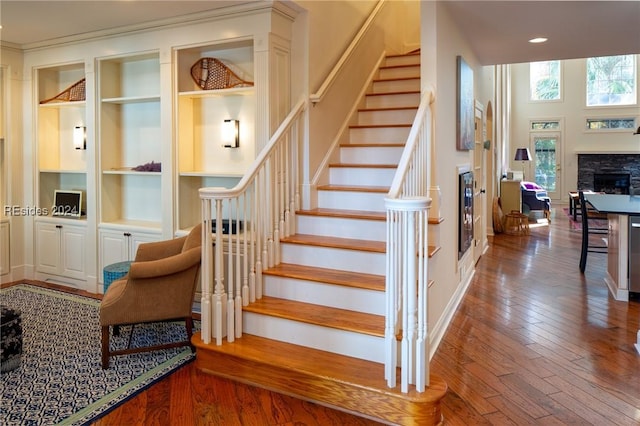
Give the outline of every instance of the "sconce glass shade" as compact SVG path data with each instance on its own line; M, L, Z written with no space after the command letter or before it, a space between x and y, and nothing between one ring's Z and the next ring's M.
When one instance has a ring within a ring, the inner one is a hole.
M82 126L75 126L73 132L73 144L75 149L80 150L86 150L86 127Z
M531 156L530 152L528 148L517 148L514 160L517 161L531 161Z
M227 148L239 148L239 120L227 119L223 123L222 130L223 146Z

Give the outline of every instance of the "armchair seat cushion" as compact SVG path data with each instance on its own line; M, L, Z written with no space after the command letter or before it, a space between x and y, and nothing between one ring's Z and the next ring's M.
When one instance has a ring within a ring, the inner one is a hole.
M551 202L547 192L544 188L533 182L521 182L522 202L522 211L527 214L531 211L544 211L545 217L549 218L550 213Z

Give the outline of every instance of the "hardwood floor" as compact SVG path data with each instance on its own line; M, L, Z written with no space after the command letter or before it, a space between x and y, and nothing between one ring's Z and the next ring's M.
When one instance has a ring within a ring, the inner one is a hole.
M441 405L446 425L505 425L550 424L640 425L640 356L633 347L640 324L640 303L636 300L629 303L612 300L603 281L606 265L606 254L589 254L585 275L579 273L580 232L571 228L565 215L558 209L549 227L533 228L529 237L499 235L492 239L491 247L478 263L476 273L468 291L431 363L432 373L441 376L449 384L449 391Z
M550 226L532 228L529 236L498 235L490 240L490 248L479 260L474 278L431 363L431 371L448 382L449 390L442 403L444 425L553 425L557 424L592 425L640 425L640 356L633 347L640 324L640 301L618 302L611 298L604 283L605 255L589 254L585 275L579 273L580 231L573 229L559 207ZM374 425L374 422L294 398L202 373L191 363L114 410L93 424L101 426L113 425Z

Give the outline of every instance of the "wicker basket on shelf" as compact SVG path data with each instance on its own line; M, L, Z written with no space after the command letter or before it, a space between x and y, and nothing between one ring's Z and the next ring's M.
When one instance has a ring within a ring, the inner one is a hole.
M253 86L253 82L247 81L242 79L225 64L217 58L201 58L191 67L191 75L193 79L200 88L206 90L231 88L241 86Z
M85 78L83 78L52 98L40 101L40 104L43 104L54 101L66 102L75 101L85 101L86 86L86 82Z

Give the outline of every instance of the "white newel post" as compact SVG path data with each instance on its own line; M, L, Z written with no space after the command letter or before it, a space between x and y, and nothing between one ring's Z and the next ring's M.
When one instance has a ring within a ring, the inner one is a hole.
M401 392L409 392L409 384L415 384L417 391L423 392L429 383L428 350L428 326L427 322L428 302L428 217L431 200L427 197L385 199L387 214L386 310L385 327L385 377L389 387L396 387L397 349L396 334L402 332L400 359Z

